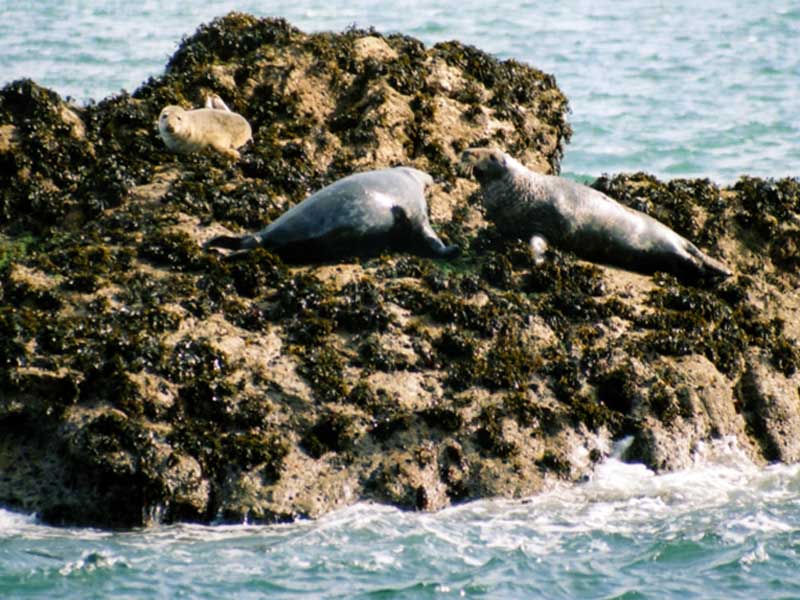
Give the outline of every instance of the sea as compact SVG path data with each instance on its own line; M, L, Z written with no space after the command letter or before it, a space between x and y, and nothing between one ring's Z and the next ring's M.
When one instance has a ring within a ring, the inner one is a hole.
M163 525L128 531L49 527L34 515L0 509L0 598L348 598L371 599L462 598L715 598L800 598L800 465L755 465L728 439L698 447L693 466L681 472L658 474L619 459L624 439L585 483L559 486L529 499L472 501L430 515L362 502L317 520L277 525ZM514 58L553 74L570 100L574 134L562 164L562 175L581 180L622 172L646 171L662 178L706 177L721 185L733 184L742 174L774 178L800 175L800 2L785 0L678 0L446 1L198 0L0 0L0 86L26 76L80 103L135 89L149 77L160 73L181 40L201 24L232 10L285 18L304 31L341 30L351 26L412 35L429 44L454 38L505 59Z

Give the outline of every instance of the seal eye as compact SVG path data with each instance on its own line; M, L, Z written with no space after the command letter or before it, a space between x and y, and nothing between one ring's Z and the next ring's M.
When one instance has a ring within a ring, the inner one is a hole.
M495 155L490 155L490 160L493 162L497 162L497 159Z

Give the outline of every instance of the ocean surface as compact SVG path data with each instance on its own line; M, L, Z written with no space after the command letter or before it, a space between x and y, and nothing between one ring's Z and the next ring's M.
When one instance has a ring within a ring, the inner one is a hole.
M565 174L586 177L642 170L664 177L708 177L720 183L732 183L742 174L779 177L800 175L800 4L795 0L629 0L625 2L581 0L493 2L470 0L448 1L319 0L161 1L149 0L0 0L0 84L25 76L80 101L97 100L124 89L132 92L149 76L159 74L183 36L190 35L199 25L234 9L262 16L281 16L305 31L341 30L351 25L412 35L429 44L454 38L502 57L518 59L553 74L571 101L574 136L563 164Z
M699 449L695 465L686 471L657 476L643 467L609 458L587 483L559 488L524 501L479 501L431 514L403 512L384 506L360 504L315 521L275 526L215 526L175 525L128 532L51 528L36 523L35 518L0 510L0 598L51 598L84 600L88 598L311 598L406 599L429 598L566 599L581 598L656 599L720 598L800 598L800 571L797 567L800 548L800 466L755 467L728 442L724 441Z
M659 475L611 457L585 484L563 487L524 501L482 501L431 514L410 513L363 503L317 521L275 526L165 526L126 532L50 528L25 515L0 510L0 598L499 598L800 598L800 466L756 467L725 441L698 450L695 466L681 473ZM642 170L664 177L708 177L719 183L732 183L742 174L775 177L800 175L800 5L795 1L709 0L705 2L679 0L478 2L278 1L160 1L0 0L0 85L24 76L82 102L137 88L148 76L159 74L181 39L202 23L235 9L263 16L282 16L305 31L338 30L354 25L416 36L428 44L456 38L504 58L515 58L554 74L571 101L574 136L562 164L565 175L582 178Z

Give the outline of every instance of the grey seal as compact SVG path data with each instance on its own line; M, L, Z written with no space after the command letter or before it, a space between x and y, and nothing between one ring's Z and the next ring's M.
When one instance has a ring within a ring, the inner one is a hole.
M206 97L205 108L190 110L174 105L165 107L160 113L158 124L159 132L167 147L172 151L178 153L191 153L210 148L234 160L238 160L240 156L238 149L252 139L251 126L243 116L231 111L217 94Z
M218 236L205 243L206 248L226 248L237 251L234 255L260 247L273 251L284 259L295 262L322 261L345 257L374 255L385 250L407 250L419 255L442 258L455 256L459 251L458 246L444 244L432 228L428 216L424 189L434 182L428 173L409 167L397 167L358 173L343 178L321 189L290 209L259 232L238 237L230 236Z
M625 206L594 189L561 177L544 175L532 172L512 157L500 150L488 148L470 148L461 153L461 166L475 176L480 184L487 217L502 235L529 239L536 263L542 262L548 244L568 250L589 261L617 266L628 270L650 274L656 271L665 271L688 279L716 279L730 276L731 272L720 262L706 255L692 243L654 218Z

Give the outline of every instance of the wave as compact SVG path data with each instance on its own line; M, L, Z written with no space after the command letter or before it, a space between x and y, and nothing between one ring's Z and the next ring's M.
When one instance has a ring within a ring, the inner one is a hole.
M415 513L363 502L316 520L269 526L243 525L206 526L182 524L119 532L53 528L38 523L34 516L0 510L0 535L5 541L6 568L0 570L0 589L4 581L21 590L32 584L48 590L69 590L65 597L80 597L95 585L110 594L132 589L141 590L144 598L154 577L160 582L159 593L167 597L178 594L213 597L215 593L277 594L283 597L443 597L478 594L500 597L549 597L610 596L659 589L664 597L723 595L726 584L733 597L746 597L773 571L782 572L794 557L794 537L800 526L800 465L758 465L750 461L731 438L698 446L690 469L660 474L622 460L628 440L617 444L611 457L597 467L588 481L575 485L558 484L538 496L516 500L484 500L455 506L436 513Z

